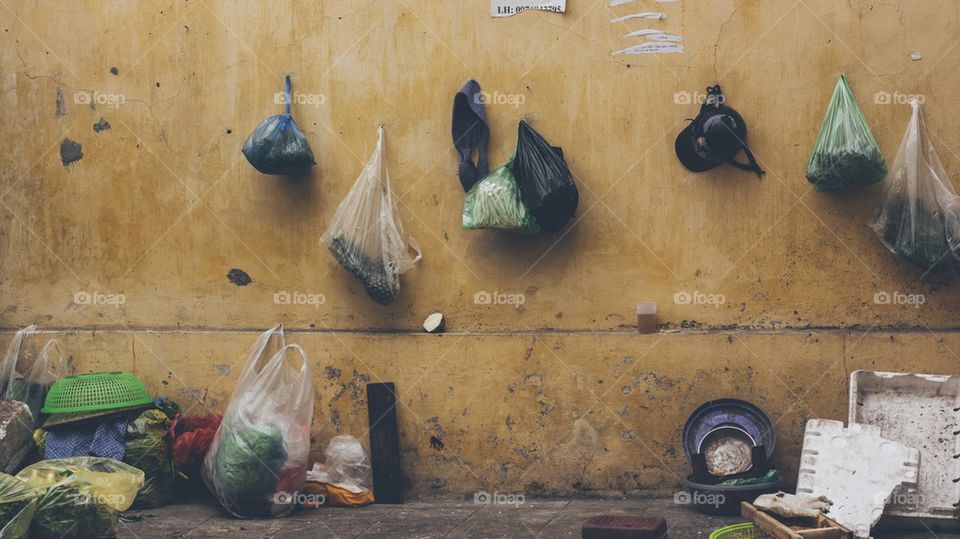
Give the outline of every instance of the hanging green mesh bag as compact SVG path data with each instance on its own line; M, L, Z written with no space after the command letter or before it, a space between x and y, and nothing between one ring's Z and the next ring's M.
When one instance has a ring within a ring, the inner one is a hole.
M527 235L538 233L540 229L532 214L523 202L519 188L508 163L475 184L465 196L462 225L464 229L481 229L488 228L508 230Z
M807 168L806 177L814 186L816 190L822 192L837 191L862 187L880 181L887 173L886 163L878 145L843 75L841 75L832 97Z

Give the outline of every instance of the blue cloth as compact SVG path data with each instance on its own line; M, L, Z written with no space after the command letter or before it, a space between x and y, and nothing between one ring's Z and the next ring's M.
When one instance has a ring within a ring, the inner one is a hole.
M83 456L92 456L110 458L122 460L125 454L125 439L127 420L125 416L121 415L99 421L78 425L63 426L48 431L45 446L44 459L56 459Z

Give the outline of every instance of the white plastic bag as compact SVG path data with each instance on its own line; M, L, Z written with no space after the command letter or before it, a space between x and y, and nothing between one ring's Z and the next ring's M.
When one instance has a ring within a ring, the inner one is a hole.
M418 244L404 233L392 195L389 175L383 159L384 132L382 125L378 131L378 139L375 151L353 186L338 208L329 227L321 238L321 244L326 246L343 267L362 283L367 294L380 304L390 304L396 299L400 288L399 275L412 268L421 257ZM417 253L415 257L409 255L408 246Z
M46 343L35 361L28 367L21 363L21 350L24 340L38 332L35 324L17 331L9 345L0 367L0 397L23 402L28 405L36 425L42 424L41 411L48 391L56 380L66 374L66 367L64 359L56 340L52 339ZM51 362L50 353L55 350L58 355Z
M372 474L370 462L365 450L358 439L350 435L339 435L332 438L325 449L325 461L322 465L316 464L313 469L307 472L307 480L315 482L336 484L353 492L358 492L372 487Z
M312 367L303 349L297 344L286 345L281 326L275 326L261 335L251 350L246 366L238 381L220 425L204 461L203 476L207 486L226 510L237 517L246 518L278 517L288 514L296 507L298 495L302 490L308 463L314 396ZM302 362L298 369L290 365L288 355L295 350ZM279 350L271 355L267 355L267 346L275 335Z
M919 103L912 101L912 117L897 154L882 205L872 228L890 250L929 273L936 273L949 276L955 274L960 268L957 258L960 246L960 200L936 153L927 131Z

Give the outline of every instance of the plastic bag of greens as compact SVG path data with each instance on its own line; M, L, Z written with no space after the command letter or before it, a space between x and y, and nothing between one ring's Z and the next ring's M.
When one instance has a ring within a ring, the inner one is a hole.
M125 437L126 449L123 461L143 471L145 475L145 481L134 502L133 508L157 508L172 502L176 493L176 474L170 449L169 439L170 419L159 409L149 409L128 423Z
M519 188L508 163L473 185L465 196L462 222L464 229L479 229L488 228L509 230L523 234L534 234L541 231L532 214L524 204Z
M389 175L383 158L384 148L384 129L380 127L375 151L353 186L338 208L329 227L321 238L321 244L326 246L342 266L361 282L367 294L378 303L385 305L392 303L398 297L400 286L400 275L413 267L421 257L419 248L414 240L405 234L398 216L391 189ZM415 257L408 252L408 246L417 253Z
M40 425L43 421L40 410L42 409L48 390L57 379L65 374L65 362L56 340L50 340L45 344L36 360L29 367L21 363L21 350L24 339L38 332L36 326L32 325L18 331L9 345L5 356L0 366L0 394L5 398L27 403L36 424ZM57 355L51 359L50 355L55 351Z
M522 120L519 125L518 139L516 156L510 166L523 196L523 201L532 213L540 227L548 231L556 231L563 227L575 214L579 199L579 194L570 170L565 162L562 149L551 145L536 131Z
M45 538L98 538L112 536L121 512L129 509L144 480L143 472L131 466L109 458L88 457L41 461L22 470L16 477L40 495L30 527L30 539Z
M960 269L956 256L960 249L960 200L947 175L930 140L919 103L912 101L913 112L908 128L898 151L880 210L872 227L887 247L893 252L929 273L951 276Z
M308 462L314 394L312 368L304 351L297 344L285 345L281 326L277 326L262 334L253 347L204 462L203 475L205 483L226 510L237 517L246 518L274 517L287 515L296 507L297 493L302 491ZM272 355L266 352L272 336L280 349ZM293 355L295 351L301 362L298 368L290 365Z
M0 538L7 539L7 538L16 539L27 536L32 518L35 512L37 504L37 493L33 490L28 488L25 483L10 475L0 473Z
M307 173L316 161L308 142L291 115L291 77L287 75L285 81L285 113L268 117L257 127L244 143L242 152L252 166L264 174L279 175L298 175Z
M835 191L866 186L881 180L887 173L886 163L878 145L843 75L839 79L829 105L807 168L806 177L815 187L818 192Z

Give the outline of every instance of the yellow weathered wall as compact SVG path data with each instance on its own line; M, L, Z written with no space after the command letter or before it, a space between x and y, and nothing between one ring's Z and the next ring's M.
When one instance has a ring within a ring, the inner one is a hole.
M689 0L657 7L669 14L662 23L609 24L631 8L607 8L607 1L571 0L567 15L529 13L493 21L487 1L35 2L0 2L0 324L7 333L33 322L60 338L77 371L124 368L140 375L154 393L173 396L194 413L223 409L247 349L260 331L279 321L308 350L316 369L315 452L336 432L366 434L365 382L397 382L405 469L413 495L491 490L559 494L671 489L687 470L678 434L689 411L711 397L736 396L756 402L777 422L778 460L792 478L805 418L845 418L847 375L854 368L960 373L955 315L960 288L945 282L921 282L919 271L890 255L867 226L880 201L881 185L844 195L817 194L803 177L805 163L839 72L846 73L890 165L905 129L910 107L875 103L876 92L924 95L926 119L947 170L960 170L956 97L960 51L953 46L960 25L955 1ZM471 76L489 92L523 97L522 106L491 105L493 165L504 161L514 150L517 120L526 118L566 155L582 193L577 223L560 233L531 238L460 230L462 200L449 133L451 96ZM424 250L424 260L406 276L398 304L385 309L366 299L360 288L317 242L372 150L380 123L387 127L387 161L404 224ZM717 79L750 126L749 142L768 173L763 179L726 167L699 176L685 172L673 156L673 138L698 107L675 97L702 92ZM280 111L273 98L291 72L295 91L324 97L322 105L296 105L294 115L311 142L319 164L307 181L290 181L256 174L239 153L244 138L264 117ZM683 55L610 56L630 44L622 34L652 25L685 36ZM636 301L658 301L666 333L642 337L633 331ZM525 295L521 308L474 304L481 291ZM923 306L877 305L874 294L892 292L925 294ZM448 335L418 335L421 319L434 310L448 315ZM273 295L283 292L323 295L323 306L277 305ZM723 294L721 306L675 304L675 293ZM121 306L77 304L77 293L123 294ZM58 152L64 138L82 144L84 158L65 167ZM225 278L231 267L245 270L254 282L239 288ZM103 117L112 128L97 132L91 127Z

